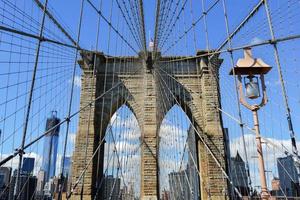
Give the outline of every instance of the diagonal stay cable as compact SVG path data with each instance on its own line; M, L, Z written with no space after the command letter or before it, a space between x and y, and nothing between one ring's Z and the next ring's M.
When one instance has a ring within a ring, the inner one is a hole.
M14 196L17 196L20 188L20 184L21 168L23 160L23 156L26 139L28 128L30 113L32 105L33 93L35 85L37 71L39 58L41 46L41 40L39 40L36 49L34 68L32 75L32 81L30 87L30 92L28 96L28 103L25 116L24 123L23 131L22 135L21 146L19 150L17 155L19 155L19 160L18 164L16 181L14 193ZM39 36L42 37L44 32L45 21L47 4L48 4L48 0L45 0L45 5L43 10L43 14L40 27Z
M180 162L179 169L177 170L182 170L184 158L184 152L186 151L187 147L188 136L185 141L183 152L181 157ZM184 170L185 178L185 179L187 183L191 193L192 193L192 190L190 182L187 176L185 171ZM162 107L166 110L168 110L167 106L165 101L163 101ZM161 88L161 84L159 84L159 90L161 94L161 96L163 92ZM195 167L197 168L196 164ZM165 94L167 94L166 92Z
M218 166L222 172L222 173L229 182L232 185L239 196L242 197L242 196L238 190L234 185L232 181L228 175L226 171L220 162L217 158L217 157L213 152L206 142L205 140L194 125L190 119L188 118L193 129L194 129L198 136L201 141L205 147L211 155L213 159ZM159 72L156 71L160 68L155 68L155 72L159 75L160 79L161 80L162 80L165 86L164 88L166 88L170 91L167 91L170 93L177 105L181 106L181 105L178 101L173 93L170 89L167 84L164 80Z
M168 23L166 22L164 22L168 24L161 28L163 29L161 30L160 31L161 25L161 20L160 20L156 22L158 25L159 33L157 35L157 43L159 44L157 44L159 47L160 42L158 41L162 40L159 38L162 38L163 39L166 34L166 32L168 32L172 26L171 27L174 18L175 18L176 13L179 6L180 0L176 0L178 1L175 4L175 8L173 10L171 18L168 21ZM168 12L170 12L169 10Z
M91 157L87 162L85 166L75 183L67 197L67 199L71 199L70 198L72 195L75 189L78 185L81 180L85 175L86 171L92 162L94 158L97 154L100 149L101 146L105 139L105 136L104 136L99 143L97 147ZM130 97L129 93L126 97L125 101L124 102L126 103ZM135 71L135 73L141 69L143 68L139 68L139 69ZM110 129L111 131L111 126Z
M185 9L185 7L187 3L187 0L185 0L176 17L174 22L173 23L170 27L172 27L165 33L167 33L166 38L165 36L163 41L162 39L162 44L160 48L162 49L163 48L165 43L169 38L170 34L174 31L174 27L175 28L177 23L180 18L182 13L185 13L183 12Z
M162 1L162 2L159 9L160 9L159 12L159 21L157 23L159 32L158 33L156 38L157 38L156 40L159 47L159 45L160 37L163 31L165 26L162 26L162 23L165 18L166 14L165 16L165 11L167 4L166 6L166 2L168 2L167 0L166 1Z
M271 45L275 43L285 42L287 41L300 39L300 34L296 34L296 35L287 36L285 37L277 38L273 40L271 39L263 40L263 41L252 44L250 44L234 47L226 49L219 50L215 51L211 51L207 53L204 53L200 55L192 56L188 56L172 59L174 60L162 61L157 61L160 63L172 62L176 62L186 60L205 57L209 56L209 60L215 55L222 53L235 51L240 50L251 47L256 47L266 45Z
M148 51L147 50L146 43L145 25L144 14L144 7L143 0L139 0L139 7L140 21L141 25L140 29L141 27L142 40L144 52Z
M161 34L163 38L165 37L166 33L165 31L168 31L170 28L172 24L174 18L176 14L176 12L178 8L180 1L181 0L177 0L177 2L175 4L175 9L174 7L173 12L171 12L172 14L169 20L168 21L167 26L166 24L166 28L164 28Z
M117 161L118 162L117 165L118 170L121 169L121 176L123 179L125 187L126 185L124 175L122 168L122 165L120 161L120 156L118 152L116 141L113 135L112 129L110 129L114 145L114 149L116 153ZM137 146L140 148L141 146L142 145ZM112 192L110 195L111 198L112 194ZM113 189L112 190L113 192Z
M162 44L160 48L162 49L164 46L164 45L168 39L171 33L173 32L174 28L175 27L177 22L180 18L180 17L184 10L187 3L187 0L185 0L180 10L179 11L179 12L176 18L175 19L174 23L171 25L171 29L169 29L169 32L168 30L167 35L162 42Z
M157 41L158 39L158 42L163 35L164 37L165 31L169 29L169 26L168 25L172 23L173 18L170 18L170 13L174 13L172 14L175 15L175 11L176 11L178 5L179 5L178 1L175 5L176 6L173 12L172 11L172 4L174 0L169 0L168 3L167 8L167 12L166 16L162 19L160 23L164 24L165 25L161 28L159 28L160 30L158 37Z
M165 51L162 53L166 53L167 52L172 48L177 45L180 40L184 38L184 36L188 34L203 18L206 15L217 5L220 0L216 0L204 13L206 14L203 14L194 22L192 24L188 29L184 31L184 33L177 38L171 45L167 47Z
M38 0L34 0L34 1L40 9L45 10L46 15L47 15L53 22L62 32L74 45L79 47L80 48L79 44L74 40L76 39L73 39L73 38L63 27L55 18L52 14L53 13L50 13L49 9L45 9L43 4Z
M120 11L121 11L123 17L133 37L137 45L141 48L142 48L141 41L139 40L141 40L137 35L137 31L135 26L133 25L132 20L132 19L127 8L125 4L125 1L124 0L122 1L125 9L125 12L124 11L121 6L119 2L119 0L116 0L116 2ZM125 17L125 13L126 12L129 19L129 22L128 20L126 16Z
M245 127L253 134L255 134L255 132L250 126L245 123L242 123L241 121L230 114L222 109L218 106L213 104L214 107L215 105L215 108L227 116L235 122ZM292 155L293 157L293 154L289 152L287 148L285 146L280 146L276 144L267 138L263 137L260 137L269 144L276 148L286 155ZM157 68L160 70L175 81L180 84L177 79L162 69L161 68ZM191 92L190 88L187 87L187 90L188 88ZM283 152L282 147L285 149ZM197 95L200 97L200 96L198 93Z
M129 47L131 49L137 54L138 54L138 52L128 41L120 32L120 31L116 29L108 19L103 15L102 11L97 9L95 5L89 0L86 1L91 5L91 6L102 18L113 30Z
M264 0L260 0L253 8L248 14L239 24L229 36L222 42L216 50L215 52L220 52L223 47L240 31L242 27L244 27L247 22L256 14L263 4L264 2ZM201 15L199 19L196 22L202 18L203 18L203 15ZM218 0L214 3L216 3L220 0ZM212 7L208 8L210 9L214 8ZM166 48L168 49L172 48L170 47ZM184 37L182 36L181 36L182 38ZM230 51L232 50L227 50Z
M0 30L12 33L17 34L28 37L40 40L44 42L54 43L55 44L72 48L76 49L79 48L75 45L68 44L55 40L42 36L39 36L34 34L19 30L4 26L0 25Z
M100 183L97 187L97 191L95 197L94 195L94 200L96 200L100 189L102 185L104 180L103 177L102 177L100 181ZM138 145L140 146L138 146L134 149L132 154L130 155L132 156L137 155L135 154L139 152L137 151L141 148L142 142ZM114 122L116 121L116 118L110 126L108 131L110 131ZM104 174L108 171L108 168L106 167ZM123 179L123 180L124 185L128 185L125 183L125 179ZM134 130L130 132L131 133L135 132L134 131ZM127 167L127 162L126 165Z
M61 121L61 122L54 126L50 129L46 131L41 135L36 138L24 146L23 150L25 150L41 139L48 134L54 130L59 126L69 121L78 114L82 111L86 109L91 105L95 104L95 102L102 98L114 89L121 85L122 85L123 82L121 81L106 91L104 92L93 100L88 103L81 108L77 111L72 114L68 117ZM0 162L0 166L4 165L6 163L12 159L16 156L20 154L21 150L21 148L19 148L15 150L16 151L1 161ZM142 69L140 67L139 69L135 71L132 75L133 75L140 70Z
M218 50L216 51L220 50L233 38L241 29L259 10L264 3L264 0L260 0L253 8L249 13L240 23L235 29L225 40L216 50Z
M158 43L157 38L158 40L157 36L158 38L158 30L159 32L158 28L159 29L158 25L159 21L160 7L160 0L157 0L156 3L156 17L155 21L156 19L155 26L154 41L154 52L156 52L158 47L157 48Z
M72 83L71 87L70 98L68 108L68 113L67 118L70 118L73 102L73 97L75 81L76 72L77 64L78 53L78 49L76 49L76 50L73 67L72 78ZM69 135L70 121L69 119L66 123L65 141L63 149L63 153L62 170L61 177L64 181L63 176L63 171L65 163L66 150L67 146L67 139ZM78 45L80 41L81 32L84 7L84 0L81 0L80 7L80 11L78 28L77 33L77 41L76 43L78 47ZM59 186L59 190L58 199L60 199L62 194L62 185L64 185L60 183Z

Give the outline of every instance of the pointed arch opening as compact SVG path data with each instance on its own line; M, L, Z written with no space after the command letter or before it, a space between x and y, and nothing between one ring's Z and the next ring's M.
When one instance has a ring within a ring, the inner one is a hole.
M179 105L174 105L166 114L161 124L159 131L159 136L160 140L159 145L159 169L160 173L159 177L160 181L160 196L169 198L170 199L191 199L189 200L199 199L200 194L199 191L199 187L198 164L195 132L191 122L190 117Z
M141 153L141 142L140 144L141 131L137 120L130 107L125 104L123 104L112 116L107 126L105 134L104 143L103 175L103 180L101 184L103 199L116 199L129 198L134 199L140 197L140 188L139 186L141 181L139 176L141 169L140 165Z

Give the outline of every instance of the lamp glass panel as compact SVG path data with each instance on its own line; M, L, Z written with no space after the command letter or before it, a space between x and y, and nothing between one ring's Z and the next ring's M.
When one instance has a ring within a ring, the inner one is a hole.
M259 97L260 97L260 90L258 80L258 78L253 76L250 76L246 77L245 81L246 97L250 99L255 99Z

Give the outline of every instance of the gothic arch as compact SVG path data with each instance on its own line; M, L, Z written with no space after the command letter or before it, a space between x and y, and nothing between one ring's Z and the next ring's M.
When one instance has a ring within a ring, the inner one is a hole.
M216 108L219 104L218 81L208 66L212 67L217 72L222 61L215 56L213 61L213 65L207 62L207 57L199 58L181 62L175 70L168 65L149 68L142 53L136 57L107 57L98 52L88 52L82 51L83 60L79 62L83 71L82 80L81 107L83 107L92 100L98 99L91 107L93 114L90 119L86 110L80 113L80 119L74 154L73 179L76 180L84 167L83 161L86 156L92 156L103 136L106 127L114 112L125 102L136 116L141 130L141 200L159 199L158 160L157 154L158 144L158 131L165 114L174 104L179 104L194 124L208 147L217 157L221 166L226 167L224 148L224 138L220 115ZM213 199L225 199L227 186L227 181L203 143L199 139L197 143L199 166L202 181L200 187L202 199L207 199L209 195ZM89 167L85 175L86 179L84 193L85 199L90 199L94 196L96 187L95 174L103 176L103 168L97 168L97 163L104 163L97 158L103 159L103 147L101 147L99 156L93 160L93 165ZM87 126L88 118L95 126L88 132L89 142L87 155L83 155L84 139L87 134ZM181 57L160 57L160 61L176 59ZM111 93L102 98L97 98L109 88ZM122 96L116 91L121 88L126 91L126 95ZM93 76L93 67L96 63L96 76ZM177 101L171 101L170 95L175 96ZM74 191L75 197L80 194L80 191ZM162 69L165 73L156 73ZM161 101L169 104L163 106ZM208 52L199 52L200 55ZM128 61L125 68L123 64ZM90 85L91 79L94 84ZM164 106L169 109L162 109ZM125 101L125 96L129 97ZM207 163L211 164L208 168Z

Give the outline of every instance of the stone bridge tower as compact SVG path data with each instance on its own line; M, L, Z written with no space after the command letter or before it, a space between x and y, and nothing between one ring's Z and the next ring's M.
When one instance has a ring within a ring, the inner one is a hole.
M226 199L227 191L227 181L211 154L213 153L222 167L226 170L225 146L220 114L217 109L220 103L218 89L218 69L222 62L216 55L208 62L208 57L201 57L187 60L182 57L164 57L156 56L156 62L152 61L151 53L147 57L141 53L138 57L109 57L97 52L82 52L82 59L79 63L83 71L82 76L81 101L80 106L83 110L80 114L79 124L73 161L72 178L73 182L78 178L85 165L87 159L91 158L98 145L102 140L111 117L122 104L126 103L136 117L140 127L142 144L141 149L141 200L159 200L159 187L158 146L159 142L158 135L160 125L166 113L175 104L180 105L196 128L200 138L197 133L198 168L200 172L200 186L201 199ZM97 186L103 174L104 145L100 147L99 152L85 173L83 195L85 199L93 199L97 192ZM81 184L79 184L73 195L73 199L80 199ZM204 54L208 52L198 52L198 55ZM95 104L88 104L95 99ZM179 60L175 62L167 62L170 60ZM102 199L98 194L97 199ZM104 97L102 94L107 91ZM86 144L88 144L86 153Z

